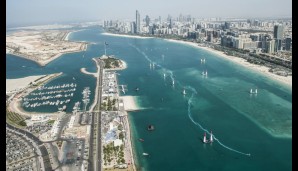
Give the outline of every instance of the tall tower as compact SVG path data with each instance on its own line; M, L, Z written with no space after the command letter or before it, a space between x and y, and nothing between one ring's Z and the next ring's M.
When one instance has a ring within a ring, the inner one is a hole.
M275 50L276 51L281 50L282 46L283 32L283 26L281 25L275 25L274 28L274 39L276 39Z
M136 11L136 33L140 33L140 15L137 9Z
M150 20L149 16L147 15L146 14L145 23L146 21L146 26L149 26Z

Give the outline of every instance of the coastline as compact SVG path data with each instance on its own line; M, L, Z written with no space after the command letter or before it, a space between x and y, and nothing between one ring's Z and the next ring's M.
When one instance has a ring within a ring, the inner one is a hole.
M153 37L144 37L140 36L130 35L118 34L103 32L105 33L101 33L102 35L113 36L120 37L133 38L146 39L150 39Z
M132 132L130 124L131 124L128 117L129 117L128 112L125 111L126 116L125 119L124 119L127 124L128 129L127 134L128 138L128 142L130 147L131 163L132 166L134 171L136 171L136 166L135 157L136 157L133 152L133 148L132 143L133 143L132 138Z
M268 67L254 64L248 62L244 59L239 57L231 56L224 54L224 52L218 51L208 47L204 47L200 46L196 43L183 41L177 40L167 39L163 39L170 42L172 42L179 43L192 46L198 48L200 48L212 53L216 54L216 55L224 58L238 64L262 74L265 76L277 81L283 84L292 88L292 76L288 76L286 77L277 75L270 72Z
M69 41L69 38L70 34L81 31L85 30L86 29L82 29L78 30L74 30L69 32L68 33L64 39L65 41Z

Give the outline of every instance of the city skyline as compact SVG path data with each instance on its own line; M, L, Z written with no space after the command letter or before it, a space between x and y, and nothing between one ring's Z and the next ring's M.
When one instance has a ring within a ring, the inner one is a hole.
M136 0L118 1L111 0L113 1L102 2L91 0L86 2L74 0L69 3L54 0L50 1L46 0L41 2L36 0L32 0L20 1L12 0L7 1L6 10L6 26L17 25L52 24L55 23L71 22L92 21L116 19L123 20L135 20L135 11L139 10L141 21L148 15L151 19L158 18L160 15L163 20L169 15L173 17L178 17L180 14L185 15L191 15L192 18L260 18L277 17L275 18L291 17L292 13L292 1L286 0L287 1L267 0L260 1L255 0L245 2L232 0L228 0L224 2L218 0L212 1L212 5L209 1L196 1L192 0L180 1L162 1L153 0L146 2L141 2Z

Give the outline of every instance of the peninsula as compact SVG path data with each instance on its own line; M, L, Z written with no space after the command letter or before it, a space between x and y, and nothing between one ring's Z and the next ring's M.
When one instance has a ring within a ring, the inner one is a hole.
M20 31L6 36L6 52L11 54L25 58L34 61L40 65L44 66L50 62L64 54L69 53L78 52L86 50L87 46L87 42L76 42L68 41L68 35L73 31L67 30L33 30L31 31Z

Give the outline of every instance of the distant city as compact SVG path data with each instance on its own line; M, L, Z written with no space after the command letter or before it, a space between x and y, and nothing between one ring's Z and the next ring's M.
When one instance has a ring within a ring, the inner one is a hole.
M177 17L169 15L164 19L160 17L158 18L152 19L147 15L142 15L145 17L141 17L140 12L136 10L135 16L135 21L104 20L103 26L108 32L124 34L130 34L143 36L158 37L191 41L214 48L218 50L227 51L233 50L237 52L250 53L251 56L259 56L264 59L269 58L267 59L291 69L292 61L292 19L234 19L212 18L204 19L192 18L191 15L185 15L181 14Z

